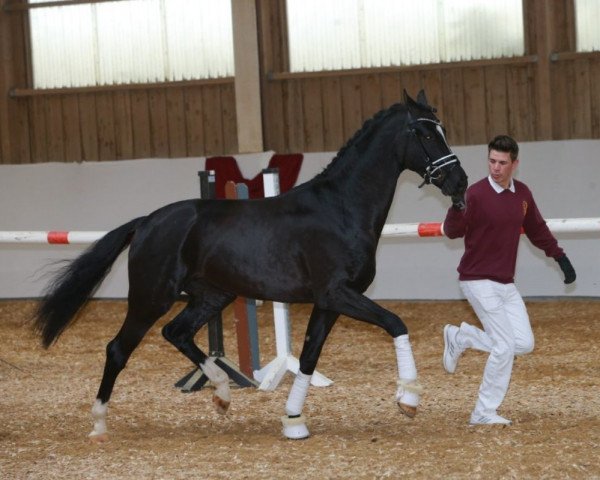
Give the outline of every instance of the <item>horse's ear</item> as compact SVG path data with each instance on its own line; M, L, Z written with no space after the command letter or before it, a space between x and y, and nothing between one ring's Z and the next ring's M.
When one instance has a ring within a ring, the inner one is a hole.
M417 97L417 103L427 106L429 105L428 103L424 89L421 89L418 94Z
M415 102L409 95L406 90L407 89L403 89L404 102L407 106L409 104L414 104Z

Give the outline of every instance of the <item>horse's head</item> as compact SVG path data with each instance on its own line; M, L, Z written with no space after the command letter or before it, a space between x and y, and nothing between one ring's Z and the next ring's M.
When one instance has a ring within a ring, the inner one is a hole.
M424 91L420 90L416 102L404 90L405 103L408 113L408 120L406 133L408 140L406 147L406 167L418 173L423 179L421 186L431 183L438 187L444 195L461 195L466 189L468 184L466 175L457 157L451 150L446 140L444 127L434 113L435 109L428 104Z

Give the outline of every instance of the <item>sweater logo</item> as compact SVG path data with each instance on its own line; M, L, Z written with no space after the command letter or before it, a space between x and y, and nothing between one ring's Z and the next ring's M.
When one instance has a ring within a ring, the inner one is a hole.
M527 212L528 205L529 204L525 201L522 202L523 216L525 216Z

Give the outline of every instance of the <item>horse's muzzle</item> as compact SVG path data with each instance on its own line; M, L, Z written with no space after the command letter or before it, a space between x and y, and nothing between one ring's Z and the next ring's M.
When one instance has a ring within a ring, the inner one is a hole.
M460 165L454 165L452 169L446 174L440 187L443 194L447 196L451 196L463 194L465 192L468 185L468 176Z

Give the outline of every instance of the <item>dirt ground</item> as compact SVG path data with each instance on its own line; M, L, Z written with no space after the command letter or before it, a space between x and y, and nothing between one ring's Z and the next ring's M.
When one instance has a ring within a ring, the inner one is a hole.
M334 327L322 354L318 370L335 381L331 387L311 387L304 410L312 437L301 441L288 441L280 434L280 420L292 379L289 373L274 392L265 392L253 388L233 389L231 410L223 417L212 408L210 388L186 395L173 388L173 383L190 370L189 362L160 336L160 326L181 307L180 303L148 334L117 381L108 414L109 443L93 445L86 438L92 427L90 411L102 374L105 346L120 327L127 305L122 301L96 301L89 304L73 327L48 352L42 349L27 324L34 301L0 301L0 479L261 479L498 478L534 479L600 478L600 300L527 301L536 339L536 351L516 360L511 387L500 413L514 420L513 426L468 427L468 418L475 401L486 356L480 352L466 352L455 375L446 374L441 365L443 324L476 321L465 301L437 302L380 302L406 320L421 381L426 390L417 416L413 421L400 414L394 400L397 372L392 341L381 329L342 317ZM270 302L259 308L261 365L274 357L274 332ZM292 306L293 349L298 356L309 310L307 306ZM231 309L224 318L226 356L238 362ZM198 334L198 343L206 348L206 332Z

